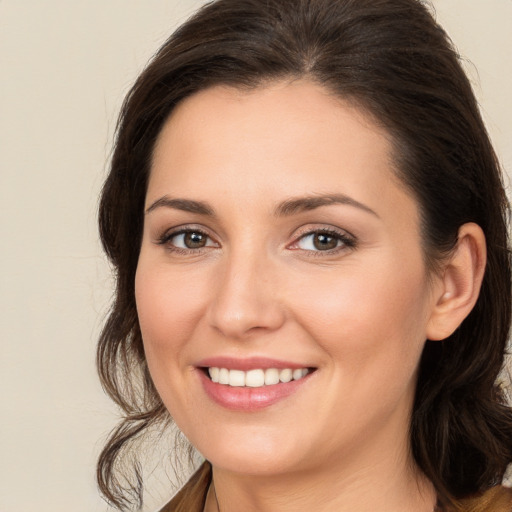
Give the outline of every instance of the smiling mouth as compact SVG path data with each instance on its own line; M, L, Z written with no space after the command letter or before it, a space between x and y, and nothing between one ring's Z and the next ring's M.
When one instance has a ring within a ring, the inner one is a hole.
M289 368L279 369L275 368L261 369L252 369L247 371L215 367L203 368L204 373L209 377L212 382L232 387L242 387L257 388L289 382L302 379L315 370L314 368L299 368L293 369Z

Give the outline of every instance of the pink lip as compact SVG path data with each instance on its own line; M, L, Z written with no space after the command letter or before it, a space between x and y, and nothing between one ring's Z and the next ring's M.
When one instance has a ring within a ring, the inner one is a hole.
M288 368L292 369L297 369L307 367L307 365L285 361L264 357L255 357L240 359L241 358L225 357L212 357L200 361L196 366L199 367L214 367L240 370L247 371L254 369L270 369L268 368L284 369Z
M282 383L255 388L247 387L236 387L215 383L207 376L203 370L199 369L197 370L202 386L209 398L219 405L230 410L244 412L248 412L257 411L270 406L284 399L298 391L301 386L306 383L313 374L313 372L298 380L293 380L287 383ZM269 368L275 368L275 366L269 366ZM262 368L262 366L257 366L257 368ZM227 366L219 366L225 368Z

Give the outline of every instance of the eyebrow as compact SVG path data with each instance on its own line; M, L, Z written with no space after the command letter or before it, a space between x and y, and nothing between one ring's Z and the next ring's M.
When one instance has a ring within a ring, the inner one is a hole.
M215 216L213 208L206 203L205 202L178 198L171 198L167 196L163 196L150 205L145 212L147 214L158 208L163 207L171 208L197 214L208 216Z
M343 194L327 194L301 197L289 199L279 204L274 210L275 217L282 217L294 215L305 211L309 211L324 206L339 204L351 206L357 208L373 215L379 218L379 215L373 210L367 206L352 198ZM163 196L155 201L145 210L146 215L158 208L163 207L175 209L206 216L215 217L214 209L206 202L180 198L171 198L168 196Z
M379 215L372 209L360 202L350 197L343 194L328 194L326 195L318 195L295 198L289 199L278 205L275 211L275 216L290 216L298 213L315 209L324 206L335 204L339 204L351 206L362 210L379 218Z

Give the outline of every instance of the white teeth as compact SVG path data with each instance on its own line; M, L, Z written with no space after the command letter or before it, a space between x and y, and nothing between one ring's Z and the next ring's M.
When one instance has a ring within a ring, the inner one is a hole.
M279 383L279 370L272 368L271 369L267 369L265 372L265 385L273 385Z
M220 368L219 371L219 383L222 384L229 384L229 370L225 368Z
M280 381L281 382L285 383L290 382L293 378L293 371L290 369L285 369L281 370L279 375Z
M213 367L211 368L209 368L209 373L210 377L213 382L218 383L219 381L219 368Z
M302 374L302 369L297 369L293 370L293 379L296 380L300 379L303 375Z
M210 367L208 371L210 377L213 382L236 387L261 387L267 385L274 385L280 383L286 383L292 380L298 380L306 376L309 372L308 368L294 369L282 369L270 368L265 370L261 369L254 369L246 372L241 370L230 370L226 368Z
M246 372L245 377L245 385L248 387L262 387L265 383L265 372L261 369L254 369Z
M238 370L230 370L229 373L229 384L230 386L241 387L245 385L246 385L246 379L245 372Z

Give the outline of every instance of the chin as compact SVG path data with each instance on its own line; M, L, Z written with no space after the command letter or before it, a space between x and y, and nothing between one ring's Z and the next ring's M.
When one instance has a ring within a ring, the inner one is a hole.
M259 432L254 428L247 427L245 432L237 435L231 430L226 432L226 436L203 436L200 443L196 441L195 445L199 451L214 467L239 474L268 476L292 472L302 465L305 455L300 453L297 448L305 445L302 441L290 435L272 435L268 432Z
M242 475L246 475L266 477L286 474L297 470L299 466L294 460L289 457L275 453L271 456L267 454L263 454L256 450L244 451L236 454L230 453L215 453L210 457L204 457L215 467L230 472Z

